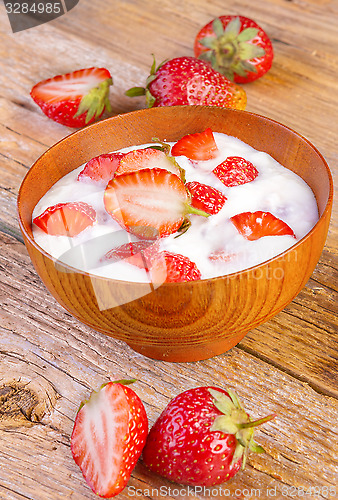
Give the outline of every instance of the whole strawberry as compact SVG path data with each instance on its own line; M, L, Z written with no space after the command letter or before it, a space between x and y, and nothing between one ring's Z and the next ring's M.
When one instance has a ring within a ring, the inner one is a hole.
M227 481L237 473L244 466L248 451L263 452L264 450L253 441L254 427L273 418L274 414L256 421L252 421L233 392L213 387L200 387L183 392L172 400L150 430L143 452L143 461L149 469L175 482L195 486L210 486Z
M80 128L100 118L105 110L111 111L111 106L109 100L109 86L112 85L112 79L108 70L104 68L91 67L56 76L39 82L32 89L30 93L31 97L48 117L57 122L73 128Z
M88 401L83 402L77 414L71 438L71 452L76 463L80 468L87 483L98 496L109 498L116 495L122 491L126 485L140 455L146 439L148 428L147 416L143 405L140 399L133 390L126 386L134 380L124 380L117 382L110 382L102 386L99 390L92 393Z
M146 82L146 88L140 87L136 87L128 90L125 94L131 97L142 95L146 95L147 106L151 107L181 105L206 105L222 107L227 107L245 110L246 102L246 93L242 88L230 81L218 72L212 69L209 64L194 57L179 57L168 61L156 67L155 60L151 69L151 73Z
M261 77L271 68L273 57L273 49L271 41L263 29L254 21L246 17L240 16L224 15L211 21L200 30L196 37L194 45L194 50L195 56L208 62L213 68L221 73L230 80L239 83L246 83L251 82Z

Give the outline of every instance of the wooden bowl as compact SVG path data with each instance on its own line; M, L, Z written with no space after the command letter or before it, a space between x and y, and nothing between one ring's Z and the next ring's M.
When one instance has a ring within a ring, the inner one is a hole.
M20 226L28 252L39 276L57 301L76 318L98 331L124 341L136 351L154 359L183 362L205 359L224 352L236 345L250 330L267 321L289 304L304 286L312 273L320 257L327 235L333 196L332 178L324 158L309 141L287 127L265 117L246 112L222 108L195 106L179 106L147 109L113 117L73 133L46 151L31 168L21 184L18 200L18 207ZM317 201L320 217L316 225L306 236L287 251L255 267L226 276L186 283L166 283L152 291L148 284L127 282L97 277L67 266L55 265L55 260L38 246L33 239L31 221L34 207L51 186L63 176L94 156L128 146L150 142L153 137L174 142L186 134L202 131L207 128L237 137L257 149L268 153L284 166L301 176L313 190ZM107 309L100 304L98 297L110 304L118 304Z

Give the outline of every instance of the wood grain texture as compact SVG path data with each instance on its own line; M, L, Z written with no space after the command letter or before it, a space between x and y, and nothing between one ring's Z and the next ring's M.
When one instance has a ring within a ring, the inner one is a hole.
M151 424L173 396L190 387L214 383L235 389L254 418L275 410L279 417L257 431L257 441L265 447L266 455L250 456L248 467L228 483L213 494L196 493L190 498L258 498L270 499L300 498L303 491L308 491L307 499L337 498L330 489L338 483L337 452L337 206L334 202L330 228L322 256L309 281L293 301L275 317L252 331L237 346L227 353L205 361L175 364L150 360L132 351L125 343L95 332L65 312L42 285L25 250L17 221L16 200L21 180L34 161L49 147L73 131L47 119L29 97L30 88L39 80L82 67L96 65L109 67L115 82L110 95L114 115L144 107L144 100L124 97L124 91L134 85L144 84L154 53L158 62L167 58L192 54L193 39L201 26L219 14L240 14L250 16L267 31L274 43L275 57L271 72L245 88L248 98L247 110L262 114L285 124L308 138L326 158L337 182L338 84L337 24L338 6L336 0L263 0L256 2L241 0L226 4L219 0L151 1L145 0L104 2L82 0L65 16L41 26L12 35L4 7L0 6L0 142L1 318L0 341L0 412L9 407L8 387L31 388L33 408L23 418L19 426L16 419L0 420L0 500L78 500L95 498L71 458L68 441L79 402L104 381L134 376L138 381L134 388L144 402ZM174 492L174 485L150 474L139 461L127 488L118 498L128 499L137 491L141 498L187 498L187 489Z

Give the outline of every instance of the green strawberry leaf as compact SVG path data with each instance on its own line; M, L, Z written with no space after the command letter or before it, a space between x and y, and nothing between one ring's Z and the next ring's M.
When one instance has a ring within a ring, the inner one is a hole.
M239 56L241 60L249 60L264 56L265 52L265 50L261 47L252 44L250 43L244 42L239 45Z
M205 37L199 41L200 44L207 48L212 49L215 47L216 38L214 37Z
M224 33L224 28L222 22L219 18L215 18L212 24L213 33L214 32L217 38L223 35Z
M258 34L258 31L260 31L256 28L250 27L252 28L247 28L240 32L237 38L238 42L242 42L249 41L255 38Z
M141 96L145 95L146 91L147 90L143 87L133 87L124 92L126 96L131 97Z
M204 52L200 54L198 58L205 61L210 62L215 58L215 56L213 52L209 50L209 51Z
M224 35L225 35L230 38L228 40L237 38L240 32L241 26L241 22L238 16L232 20L230 22L226 27L225 32L224 30Z

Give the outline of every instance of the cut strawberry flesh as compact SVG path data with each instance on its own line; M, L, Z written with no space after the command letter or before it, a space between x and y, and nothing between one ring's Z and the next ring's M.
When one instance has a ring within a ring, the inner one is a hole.
M117 495L125 486L144 446L148 427L147 417L142 403L133 391L119 383L109 382L97 392L93 392L89 400L85 402L77 414L73 431L71 437L71 452L76 463L80 468L87 483L97 495L107 498Z
M107 212L123 227L129 232L146 239L154 239L171 234L177 230L183 223L184 217L188 210L188 196L184 184L178 176L162 169L153 168L141 170L127 174L117 176L109 182L104 194L104 201Z
M66 100L74 100L80 98L80 99L101 82L112 77L110 74L105 68L86 68L74 72L56 76L38 83L33 88L31 92L33 98L36 99L42 100L50 105Z
M107 182L112 179L114 175L120 164L120 160L124 157L124 153L114 152L115 153L103 154L95 157L88 161L83 170L78 174L78 180L85 180L89 178L94 181L101 182Z
M150 148L139 149L126 153L124 157L121 161L118 169L116 173L116 176L145 169L156 168L167 170L180 176L179 168L175 165L163 151L155 149L148 147Z
M192 160L199 161L204 161L212 159L216 157L218 153L218 149L211 129L209 128L203 132L199 133L191 134L185 136L175 143L171 150L172 156L179 156L183 155L187 157Z
M33 223L35 224L46 233L50 235L74 237L88 227L93 225L96 219L96 213L93 207L84 202L71 202L67 203L62 203L49 207L40 215L34 218Z
M230 218L230 219L242 236L248 240L253 241L265 236L292 235L290 236L296 237L293 231L286 223L269 212L257 211L255 212L246 212L238 214Z
M257 177L259 173L255 166L249 161L241 157L234 156L228 158L214 169L213 172L224 185L231 187L244 184L253 181Z

